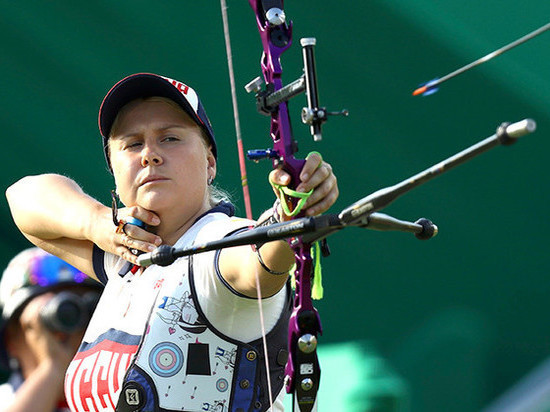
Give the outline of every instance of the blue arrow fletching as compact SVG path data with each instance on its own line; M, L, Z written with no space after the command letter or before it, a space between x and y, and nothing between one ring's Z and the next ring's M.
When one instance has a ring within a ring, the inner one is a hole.
M426 96L434 93L438 91L438 87L436 87L438 83L439 79L440 78L437 78L421 84L420 84L418 88L413 92L413 96L421 95Z
M428 96L435 93L440 89L436 86L438 83L439 78L435 78L423 84L423 86L427 89L421 94L424 96Z
M428 96L437 92L440 89L437 87L432 87L434 88L429 88L423 93L421 94L424 96Z

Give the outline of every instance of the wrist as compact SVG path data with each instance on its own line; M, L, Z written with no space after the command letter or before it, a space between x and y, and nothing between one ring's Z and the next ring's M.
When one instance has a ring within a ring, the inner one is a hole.
M277 223L280 223L281 221L279 217L280 215L278 210L279 204L278 198L272 207L264 212L259 218L255 226L257 227L266 226Z
M272 207L264 212L260 217L257 222L256 227L265 226L286 221L290 219L283 211L280 200L277 198L274 203Z
M111 208L108 207L98 202L96 202L92 207L91 213L89 214L89 218L84 218L82 221L83 226L82 231L83 238L97 244L98 241L97 236L98 233L110 233L106 229L113 227L113 222L111 214Z
M294 263L294 255L287 242L283 240L277 240L279 241L274 241L261 245L256 248L256 253L258 262L264 271L272 275L287 275Z

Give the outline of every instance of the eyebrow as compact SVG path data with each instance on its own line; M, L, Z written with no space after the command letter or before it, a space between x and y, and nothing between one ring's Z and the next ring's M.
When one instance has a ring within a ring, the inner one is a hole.
M181 129L185 129L189 128L189 126L185 126L178 124L167 124L169 125L164 125L155 129L156 131L160 131L162 132L167 130L176 128ZM129 139L134 137L139 136L143 133L140 132L132 132L122 135L113 136L113 138L121 140Z

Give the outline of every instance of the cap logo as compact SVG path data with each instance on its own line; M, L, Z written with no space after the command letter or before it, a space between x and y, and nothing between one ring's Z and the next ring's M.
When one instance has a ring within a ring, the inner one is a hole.
M175 80L171 80L171 82L179 91L185 95L187 95L188 89L189 91L189 86Z
M195 112L196 114L198 110L198 97L196 93L192 88L181 82L164 76L159 76L171 83L179 92L183 94Z

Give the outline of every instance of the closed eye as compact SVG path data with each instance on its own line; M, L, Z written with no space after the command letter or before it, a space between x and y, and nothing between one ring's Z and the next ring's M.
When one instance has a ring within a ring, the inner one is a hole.
M140 141L136 141L132 142L128 142L124 147L126 149L138 148L142 146L143 143Z
M170 136L166 136L161 139L162 142L173 142L181 140L179 137L172 135L168 135Z

